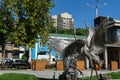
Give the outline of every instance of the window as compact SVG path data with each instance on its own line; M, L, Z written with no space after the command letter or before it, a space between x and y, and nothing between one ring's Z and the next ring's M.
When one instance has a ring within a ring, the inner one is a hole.
M118 28L117 31L117 41L120 41L120 28Z
M112 42L116 42L120 41L120 28L111 28L110 30L109 28L108 38L109 36L109 41Z
M110 43L111 42L115 42L116 40L116 29L110 28L112 29L109 29L108 35Z

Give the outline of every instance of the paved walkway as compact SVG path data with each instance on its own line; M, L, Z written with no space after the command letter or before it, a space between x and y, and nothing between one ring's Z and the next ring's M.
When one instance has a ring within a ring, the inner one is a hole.
M36 71L29 69L27 70L0 70L0 75L6 73L16 73L29 74L35 75L36 77L45 78L53 78L53 76L55 76L55 78L58 78L60 74L62 74L63 71L50 70L40 71ZM90 70L83 70L85 71L81 71L85 74L82 76L83 75L79 75L79 77L83 77L90 76L90 72L91 74ZM103 74L113 72L117 72L120 70L116 71L102 70L97 72L99 73L98 74L100 74L100 73ZM94 70L93 75L95 75L95 71ZM56 75L54 75L54 74L55 74Z

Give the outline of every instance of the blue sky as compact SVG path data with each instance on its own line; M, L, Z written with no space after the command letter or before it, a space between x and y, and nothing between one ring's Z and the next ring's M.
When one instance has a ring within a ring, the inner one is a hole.
M93 21L95 17L95 9L86 5L86 3L88 3L94 6L94 8L96 4L96 0L53 0L55 4L55 7L54 8L50 10L50 15L57 15L61 13L67 12L71 14L74 19L75 27L78 28L85 28L84 21L90 26L93 26ZM100 7L99 10L99 16L107 16L120 20L120 0L99 0L98 6ZM105 3L107 3L107 5L102 7L99 6L101 6Z

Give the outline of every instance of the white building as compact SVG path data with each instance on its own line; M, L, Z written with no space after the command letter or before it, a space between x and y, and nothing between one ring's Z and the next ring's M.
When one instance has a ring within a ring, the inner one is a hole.
M55 16L57 15L52 16L51 17L52 23L53 21L53 26L57 27L56 26L58 27L56 28L63 29L70 29L74 28L74 18L73 20L72 15L66 12L64 13L62 13L56 16L58 17ZM57 20L56 19L57 17Z
M50 17L54 27L57 28L57 15L52 16Z

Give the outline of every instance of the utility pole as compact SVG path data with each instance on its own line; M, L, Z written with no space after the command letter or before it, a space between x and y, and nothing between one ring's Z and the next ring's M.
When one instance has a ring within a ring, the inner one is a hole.
M99 0L96 0L96 5L94 6L88 3L86 3L86 5L95 9L95 14L97 19L98 15L99 17L98 12L99 8L107 5L107 3L103 3L105 4L99 6L99 4L98 6Z

